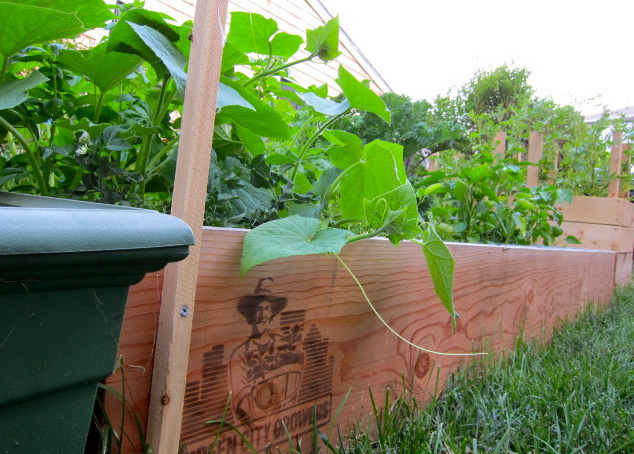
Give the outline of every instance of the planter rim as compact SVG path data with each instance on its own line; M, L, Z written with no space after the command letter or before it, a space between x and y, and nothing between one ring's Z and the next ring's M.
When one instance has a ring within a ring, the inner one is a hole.
M149 210L118 206L18 194L0 193L0 256L33 255L87 252L141 250L180 246L189 246L194 244L194 236L189 226L179 218Z

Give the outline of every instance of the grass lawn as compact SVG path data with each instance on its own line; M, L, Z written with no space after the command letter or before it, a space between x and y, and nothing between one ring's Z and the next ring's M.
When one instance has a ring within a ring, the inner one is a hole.
M390 406L389 414L375 414L374 424L379 427L372 438L362 431L327 442L332 446L343 445L347 448L331 448L339 453L586 453L634 453L634 287L629 287L617 293L607 311L586 310L573 322L566 322L547 346L518 342L517 351L505 360L484 360L454 375L440 397L423 409L411 398L403 395Z

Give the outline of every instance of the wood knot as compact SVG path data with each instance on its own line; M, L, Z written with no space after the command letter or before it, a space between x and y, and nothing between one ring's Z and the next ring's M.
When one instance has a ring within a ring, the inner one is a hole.
M280 403L283 397L283 391L273 380L269 380L258 385L254 394L254 400L258 408L265 410L270 408Z
M166 405L169 404L170 400L170 399L169 395L165 394L161 397L160 401L162 405Z
M429 353L422 353L418 358L416 362L415 369L415 373L418 378L422 378L429 372L431 365L431 359Z

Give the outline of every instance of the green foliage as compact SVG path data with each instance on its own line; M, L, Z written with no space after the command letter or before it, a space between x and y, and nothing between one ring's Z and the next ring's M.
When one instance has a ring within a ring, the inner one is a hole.
M248 232L244 241L241 265L241 273L244 277L248 270L255 266L277 258L328 253L339 253L346 243L350 232L342 229L328 228L322 228L319 220L297 216L291 216L286 218L268 222Z
M327 97L327 87L300 87L291 81L288 68L312 60L330 61L339 55L339 18L307 32L306 39L279 31L276 22L256 14L234 12L225 46L214 137L213 169L210 173L206 220L213 225L259 226L245 240L243 271L273 258L312 253L337 253L346 242L386 234L394 243L420 235L416 196L405 176L402 147L379 139L362 146L358 138L329 130L337 119L360 112L372 113L388 124L392 115L383 100L341 66L336 81L342 92L339 102ZM60 43L33 47L42 40L73 36L79 24L114 18L101 1L75 8L72 0L38 6L48 25L42 29L43 34L31 33L14 42L6 38L0 90L4 95L0 113L0 136L5 140L0 159L0 182L5 189L169 209L178 144L178 132L190 42L191 24L176 26L168 23L162 14L130 6L123 7L108 36L91 50L78 50ZM0 3L8 16L26 18L30 6ZM294 59L303 42L308 56ZM445 283L443 301L452 298ZM451 279L452 275L435 274L438 279ZM292 247L283 247L293 237Z
M480 152L467 158L442 160L442 171L433 172L419 183L418 190L424 204L428 206L438 224L439 233L445 239L467 242L528 245L540 242L551 246L563 232L560 226L564 219L556 207L557 202L570 202L572 195L571 191L550 185L543 185L536 188L525 187L525 176L521 169L527 165L512 158L503 159L495 158L490 152Z
M418 214L416 194L407 180L401 145L377 139L364 145L357 135L331 128L337 121L347 116L371 113L388 125L392 114L383 100L340 65L336 82L342 91L338 101L329 98L325 87L304 88L290 82L289 68L315 58L328 61L338 55L338 18L315 30L309 30L305 39L308 57L294 60L292 53L271 51L274 41L280 35L276 22L254 14L232 13L231 29L226 42L222 73L222 80L256 108L249 113L239 106L224 107L218 114L214 142L217 170L212 170L206 219L212 224L256 226L246 236L243 249L242 273L271 259L316 253L338 253L345 243L380 235L386 236L395 244L407 239L415 239L423 233ZM438 253L430 264L445 306L453 313L451 285L453 261L444 244L429 240L425 247ZM283 35L284 42L305 42ZM451 266L443 266L446 260L451 261Z
M479 70L461 89L461 96L464 101L464 108L466 112L483 113L491 114L500 109L505 110L519 105L531 97L534 89L527 83L530 72L525 68L512 68L505 64L490 71Z

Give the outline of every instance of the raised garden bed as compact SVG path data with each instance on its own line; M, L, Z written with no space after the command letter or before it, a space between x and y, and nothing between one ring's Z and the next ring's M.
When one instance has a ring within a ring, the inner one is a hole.
M575 247L579 248L615 251L617 255L615 266L615 284L622 285L631 282L633 253L634 247L634 205L629 200L617 198L575 196L570 204L563 204L560 209L565 219L561 227L564 231L564 236L573 235L583 243Z
M206 422L221 419L231 392L232 398L225 420L238 426L259 450L271 443L286 443L285 425L294 437L310 431L313 412L322 431L337 422L343 430L350 424L364 419L370 410L369 388L380 401L387 386L398 392L404 384L422 399L441 390L447 375L469 357L432 355L411 347L388 331L371 311L354 281L333 257L313 256L275 261L251 270L245 279L240 278L240 258L245 230L204 228L181 435L190 452L207 452L219 426ZM344 247L342 258L348 263L383 317L400 335L426 348L443 352L500 352L512 348L517 337L547 339L561 320L574 316L589 301L606 301L613 293L616 253L575 249L449 244L456 261L455 307L461 316L454 331L449 317L435 295L419 246L407 242L398 248L383 240L367 240ZM147 413L151 381L152 360L160 300L161 274L150 275L131 290L120 346L125 361L127 394L139 416ZM237 434L225 427L221 433L216 452L240 452L244 449ZM112 398L108 405L113 417L122 405ZM336 422L335 412L349 390L350 394ZM116 386L119 378L113 375L108 384ZM266 331L258 340L253 334Z

